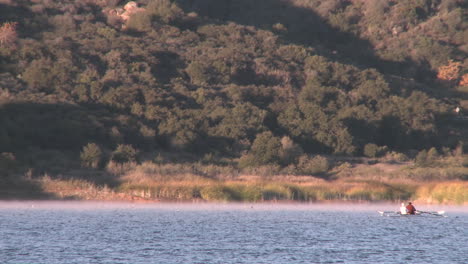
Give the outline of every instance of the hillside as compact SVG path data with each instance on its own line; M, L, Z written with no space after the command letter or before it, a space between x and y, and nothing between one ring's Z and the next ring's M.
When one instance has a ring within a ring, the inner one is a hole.
M121 187L122 173L115 173L112 168L151 162L155 164L195 164L234 168L241 174L250 174L265 166L273 168L272 174L305 175L331 179L342 164L341 159L350 160L364 156L380 161L411 162L422 167L435 166L434 159L455 157L457 168L464 168L464 144L468 139L468 35L467 2L459 0L349 1L339 0L172 0L144 0L133 2L113 0L58 1L36 0L1 0L0 6L0 192L16 185L19 193L31 183L40 195L41 191L31 180L46 175L53 178L91 179L94 184ZM439 174L440 180L466 179L467 172L462 170L453 175Z

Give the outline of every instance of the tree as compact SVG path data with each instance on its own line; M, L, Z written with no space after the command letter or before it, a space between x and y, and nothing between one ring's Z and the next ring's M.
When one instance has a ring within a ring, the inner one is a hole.
M80 155L81 161L82 166L85 167L94 168L98 168L100 164L102 157L102 153L101 149L97 144L93 143L89 143L85 146L84 146L82 151Z
M384 155L387 150L387 147L385 146L379 147L378 145L371 143L364 145L364 155L368 157L373 158L378 157Z
M161 20L166 23L171 23L178 20L179 19L184 16L184 13L182 9L178 7L179 6L175 3L171 3L174 1L168 0L151 0L148 4L146 8L147 12L151 15L153 15L157 17Z
M281 138L281 144L282 146L280 152L280 158L282 163L286 165L296 162L298 158L303 152L302 148L298 145L294 143L292 139L287 136L285 136Z
M190 77L192 83L198 85L205 85L209 83L211 78L210 71L210 67L207 66L202 63L195 61L191 63L187 67L186 71L187 73Z
M328 171L330 167L330 165L327 158L319 155L311 157L311 156L306 155L302 155L299 159L297 165L297 167L298 173L303 174L309 175L320 174L324 173Z
M364 155L371 158L375 158L377 156L378 150L379 149L377 145L372 143L368 144L367 143L364 147Z
M137 158L138 151L130 145L120 144L119 144L115 151L112 153L111 160L118 163L133 162L135 162Z
M280 155L280 151L282 146L280 139L274 136L271 132L267 131L257 135L252 145L251 152L252 157L254 164L259 165L264 165L272 163L278 163Z
M256 134L264 130L265 128L264 123L266 116L267 112L255 106L250 103L242 103L244 104L239 104L228 110L222 121L215 127L214 132L216 136L228 137L232 139L245 139L252 140Z

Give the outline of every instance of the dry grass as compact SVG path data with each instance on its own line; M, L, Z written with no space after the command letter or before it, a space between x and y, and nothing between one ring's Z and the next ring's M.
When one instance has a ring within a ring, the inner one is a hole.
M420 200L429 203L457 204L463 205L468 203L468 182L457 181L459 182L446 182L427 184L418 188L416 193L416 197Z
M439 202L463 204L467 202L465 184L445 185L433 179L455 179L463 168L459 167L441 168L422 168L414 167L409 163L365 165L352 166L349 164L345 166L339 166L340 171L334 172L341 176L334 180L327 180L310 176L281 175L264 173L254 174L243 174L231 167L223 167L211 165L205 167L200 164L167 164L161 165L150 162L146 162L127 171L121 178L123 182L118 190L129 195L141 197L145 199L170 200L184 200L201 199L211 201L257 201L280 200L315 201L335 200L396 201L415 199L430 202L435 201ZM254 172L265 172L271 168L261 168ZM457 194L453 195L455 189Z
M468 204L468 182L454 181L461 173L465 173L466 168L453 164L461 164L453 159L445 162L453 165L446 168L419 168L407 163L392 164L354 165L347 163L335 167L333 181L307 175L249 174L244 174L230 166L222 166L195 164L159 164L148 162L139 165L135 163L123 164L110 164L106 170L119 179L120 184L113 188L98 185L90 181L71 177L66 179L52 178L46 175L35 180L46 193L53 193L57 198L92 200L148 200L185 201L199 199L210 201L248 201L252 202L276 200L321 201L340 200L389 201L416 200L427 203Z
M119 193L106 186L96 186L95 184L85 180L79 179L54 179L46 175L34 180L34 182L41 186L43 192L53 194L55 198L71 200L113 200L111 201L120 200L141 200L139 196L134 197L124 193Z

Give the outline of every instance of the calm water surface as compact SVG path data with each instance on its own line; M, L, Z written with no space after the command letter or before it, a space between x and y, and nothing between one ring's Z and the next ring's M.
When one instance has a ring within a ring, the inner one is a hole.
M345 206L301 204L290 205L274 204L171 204L139 205L131 204L14 202L0 204L0 263L269 263L467 263L468 249L468 207L446 207L448 217L381 217L375 210L395 210L399 205L349 205ZM443 208L417 208L423 210L438 210Z

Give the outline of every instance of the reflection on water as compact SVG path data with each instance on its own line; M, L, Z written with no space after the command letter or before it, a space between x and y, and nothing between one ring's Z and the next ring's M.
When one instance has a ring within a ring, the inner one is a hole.
M446 207L420 206L419 210L447 210L448 218L428 217L405 217L399 218L381 217L376 210L395 210L398 205L383 204L379 205L275 204L129 204L107 203L64 203L20 202L14 203L0 203L0 263L377 263L464 263L468 252L468 207Z

